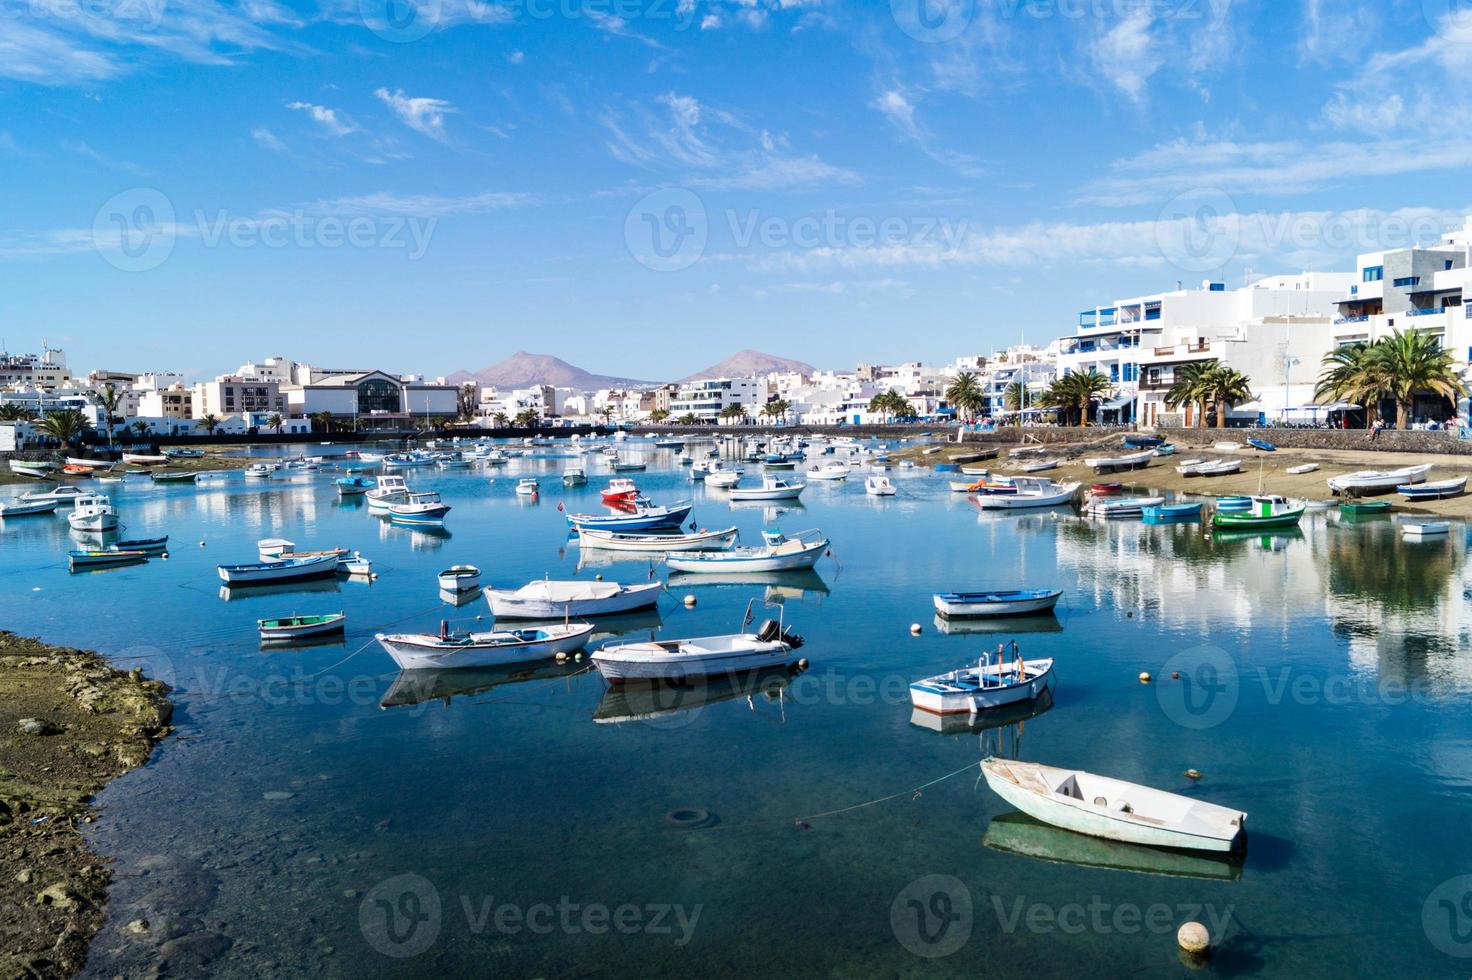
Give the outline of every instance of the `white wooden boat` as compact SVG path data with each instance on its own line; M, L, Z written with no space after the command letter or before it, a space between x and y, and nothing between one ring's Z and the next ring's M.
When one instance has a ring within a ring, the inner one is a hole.
M243 472L245 477L253 479L270 478L274 471L274 467L263 463L257 463L246 467Z
M66 464L70 466L91 469L105 469L110 468L114 465L113 461L97 460L88 458L66 457Z
M1213 450L1220 452L1232 452L1242 449L1242 444L1234 441L1220 441L1213 444Z
M409 492L405 477L386 474L377 478L377 486L366 493L367 504L370 512L387 512L390 506L407 500Z
M522 478L518 483L515 489L515 494L523 496L537 496L541 486L536 478Z
M989 476L989 468L981 466L963 465L960 469L961 474L970 476L983 478Z
M442 523L445 516L452 508L448 505L443 503L438 492L409 492L403 501L390 503L387 508L391 522L396 524L419 525L437 525Z
M338 568L338 557L330 555L323 555L309 558L238 564L223 564L216 567L221 581L230 586L268 584L321 577L335 574Z
M440 634L376 634L375 638L402 670L488 667L554 658L558 653L570 653L581 648L595 627L591 624L572 624L493 632L450 632L447 623L442 623Z
M351 555L339 558L337 568L338 572L354 577L372 576L371 560L356 552Z
M1062 594L1061 590L1038 589L1034 590L999 590L976 592L956 592L935 594L932 599L937 612L946 617L1000 617L1043 613L1053 610Z
M1087 502L1083 509L1087 515L1110 518L1141 517L1146 507L1158 506L1165 503L1164 496L1148 496L1144 497L1094 497Z
M1396 490L1399 486L1424 483L1433 464L1424 464L1387 471L1364 470L1329 478L1326 482L1333 493L1340 494L1360 494Z
M592 662L610 684L667 680L681 681L696 678L736 674L787 665L793 651L802 645L802 638L785 629L779 614L779 620L765 620L756 632L659 641L622 642L605 645L591 655ZM750 622L752 604L761 600L750 600L743 625Z
M55 499L26 500L22 497L20 500L0 503L0 518L5 518L54 513L61 501Z
M1076 482L1059 484L1043 477L1016 477L1011 480L1016 492L1011 493L983 494L971 498L978 508L985 510L1025 509L1058 506L1071 503L1081 484Z
M579 528L579 540L582 548L620 551L645 552L673 552L723 550L733 546L740 535L735 526L723 530L694 532L686 534L656 534L625 533Z
M43 479L48 478L56 468L55 463L35 461L27 461L12 459L9 462L9 469L17 475Z
M985 656L977 665L962 668L912 683L908 687L913 707L939 715L958 714L972 715L984 711L1038 698L1050 685L1054 677L1052 658L1023 661L1014 642L1012 646L1013 660L1006 660L1000 646L995 658Z
M274 558L285 552L295 550L296 544L292 541L280 537L259 539L257 543L258 555L263 559Z
M1409 483L1397 486L1397 492L1408 500L1427 499L1437 499L1458 496L1464 492L1468 479L1467 475L1463 475L1452 479L1426 482L1418 484Z
M678 527L691 512L694 503L687 501L682 501L668 506L653 506L646 503L637 505L631 512L611 515L565 514L569 525L581 530L585 528L603 530L626 531L637 531L668 527Z
M1227 475L1240 472L1242 467L1241 459L1225 459L1205 462L1196 468L1196 476L1209 477Z
M170 457L160 454L144 454L123 452L121 458L123 463L147 466L167 463Z
M69 524L73 530L92 532L103 532L116 530L118 526L117 513L106 496L98 494L86 494L74 499L73 509L68 516Z
M657 581L635 585L623 586L616 582L571 580L536 580L517 590L485 589L485 597L496 619L547 619L571 617L586 617L624 613L656 605L664 585Z
M1299 475L1315 472L1319 468L1319 464L1315 463L1307 463L1285 469L1286 474Z
M672 570L701 573L770 572L811 569L823 555L830 543L817 528L790 537L779 531L769 530L763 532L764 543L761 547L739 548L723 551L683 552L669 555L664 562Z
M1057 468L1060 464L1061 460L1054 458L1050 458L1022 464L1020 468L1025 473L1033 473L1047 471Z
M477 566L466 564L452 566L438 573L438 584L440 589L452 593L461 593L474 591L480 587L480 579L481 571Z
M145 551L131 549L125 550L114 547L105 549L87 550L73 550L68 553L68 561L69 571L73 572L89 568L101 568L146 562L148 555Z
M1134 469L1146 466L1155 458L1154 450L1151 448L1135 453L1118 456L1112 456L1089 457L1084 460L1085 465L1100 472L1124 469Z
M707 473L703 479L704 485L716 489L730 489L738 486L743 471L719 469Z
M765 476L761 488L732 488L729 492L729 498L734 501L757 501L791 499L797 499L805 488L806 483L775 476Z
M849 473L849 467L839 463L830 463L809 470L806 475L810 480L829 481L845 481Z
M95 493L79 486L68 484L62 484L46 490L29 491L22 494L20 500L24 502L36 502L53 501L58 503L67 502L73 502L78 499Z
M1040 821L1083 834L1144 845L1222 852L1233 850L1242 839L1247 814L1226 807L1087 772L1030 763L988 758L980 764L989 787L1012 805Z
M1198 475L1199 467L1207 463L1208 460L1201 458L1193 458L1182 460L1176 467L1177 473L1184 476L1193 476Z
M335 614L297 615L257 620L260 639L266 641L281 641L342 632L345 628L345 613L340 612Z
M895 486L889 478L885 476L872 475L865 479L865 493L871 496L894 496L897 492Z
M578 467L571 467L562 472L561 479L564 487L570 487L586 485L587 481L587 477L585 471Z
M1418 521L1402 523L1401 528L1403 536L1417 538L1448 535L1452 524L1448 521Z

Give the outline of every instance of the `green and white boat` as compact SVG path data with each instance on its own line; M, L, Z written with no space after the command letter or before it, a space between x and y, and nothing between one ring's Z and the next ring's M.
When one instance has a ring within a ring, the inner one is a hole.
M1388 513L1393 505L1388 501L1347 500L1338 505L1341 515L1360 516L1376 515Z
M290 640L344 631L346 614L339 612L330 614L306 615L299 615L257 620L260 639L269 641Z
M1274 495L1252 496L1250 508L1242 512L1224 512L1218 509L1212 516L1213 527L1227 529L1253 529L1291 527L1298 524L1306 509L1304 505L1290 503L1285 497Z

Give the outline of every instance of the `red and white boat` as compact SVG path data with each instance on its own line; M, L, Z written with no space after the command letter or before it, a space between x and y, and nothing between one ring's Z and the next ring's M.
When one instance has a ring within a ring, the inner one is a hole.
M631 504L639 497L639 490L635 482L628 478L615 478L610 480L608 486L601 491L601 498L607 503L624 503Z

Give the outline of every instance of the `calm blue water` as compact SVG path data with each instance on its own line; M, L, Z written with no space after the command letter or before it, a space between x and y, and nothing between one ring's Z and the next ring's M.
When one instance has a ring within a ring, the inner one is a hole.
M835 543L814 576L718 584L675 582L658 615L608 625L605 631L674 636L733 631L752 596L781 599L787 622L806 637L807 673L686 693L684 703L659 706L614 697L585 665L404 683L371 635L486 614L480 599L457 609L439 599L434 573L451 563L475 562L497 586L578 574L641 582L650 572L642 559L579 571L557 503L591 511L606 473L594 459L589 487L565 491L553 479L535 504L511 494L518 475L558 473L567 461L518 461L487 474L416 474L454 506L443 537L394 528L334 495L328 475L259 485L231 476L192 487L114 486L128 536L171 535L172 556L137 567L70 576L62 559L73 541L62 517L12 520L0 532L5 628L100 651L176 684L178 735L102 794L93 843L117 862L112 906L88 973L138 975L167 958L172 972L226 976L661 975L1021 976L1180 975L1173 932L1186 919L1204 920L1223 941L1207 972L1225 976L1464 975L1472 943L1472 861L1464 840L1472 819L1472 678L1465 532L1438 543L1403 543L1386 520L1351 525L1320 513L1293 535L1208 541L1199 528L1083 521L1065 512L986 518L926 471L894 471L898 498L866 498L860 481L810 486L796 510L733 506L686 482L667 453L649 455L663 467L636 478L659 501L695 496L702 526L822 528ZM1250 844L1241 865L1111 846L1018 821L977 777L976 761L993 752L1114 775L1249 811ZM1026 655L1057 657L1060 680L1052 706L1018 725L944 733L913 723L904 685L1015 637ZM253 559L256 539L280 534L305 547L352 546L373 560L379 579L224 598L214 564ZM1007 633L946 634L932 618L931 592L981 585L1065 587L1056 623L1020 622ZM253 630L256 617L342 609L349 615L347 637L328 646L263 651ZM127 936L124 924L142 916L154 925L150 939Z

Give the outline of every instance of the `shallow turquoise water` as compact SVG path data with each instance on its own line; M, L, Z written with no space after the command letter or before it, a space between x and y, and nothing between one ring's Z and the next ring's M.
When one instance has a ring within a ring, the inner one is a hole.
M1466 839L1472 767L1466 542L1460 526L1448 542L1403 543L1387 520L1343 525L1335 515L1312 515L1298 535L1207 541L1198 528L1084 521L1065 513L986 518L926 472L894 471L898 498L866 498L860 482L811 486L795 511L729 506L667 466L636 478L659 501L694 495L702 526L822 528L835 544L815 575L766 583L675 584L660 610L661 636L731 631L753 595L780 596L812 667L798 677L692 693L671 712L613 697L584 663L518 677L483 674L415 691L370 639L376 630L434 629L439 619L485 614L481 600L455 610L436 595L436 570L472 561L498 586L577 571L557 502L595 510L601 463L584 489L547 484L537 504L512 496L516 476L559 471L566 461L520 461L491 474L416 474L453 504L445 537L392 528L334 495L328 476L259 486L231 477L193 487L114 487L128 536L171 535L168 561L70 577L62 557L72 542L62 517L10 521L0 532L5 628L103 652L176 683L179 734L103 794L94 843L117 860L114 899L88 973L138 975L167 957L176 974L654 976L1180 975L1173 932L1187 918L1211 924L1223 943L1206 971L1228 976L1458 975L1472 946ZM1242 866L1096 844L1016 820L977 777L976 762L989 751L1105 773L1248 810L1250 840ZM1061 679L1051 708L1017 726L943 734L912 723L904 683L957 665L1014 634L1028 656L1056 656ZM374 560L377 582L222 599L213 565L253 557L255 539L281 534L305 547L352 546ZM962 586L1057 586L1067 589L1055 629L948 635L932 619L929 594ZM258 616L343 609L348 635L335 645L262 651L252 628ZM642 559L583 571L634 582L650 573ZM152 938L131 938L122 927L142 915L154 925ZM679 809L709 811L698 829L673 825ZM643 632L657 625L647 616L609 627Z

